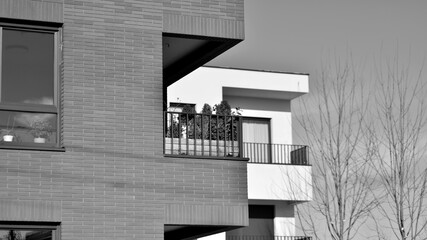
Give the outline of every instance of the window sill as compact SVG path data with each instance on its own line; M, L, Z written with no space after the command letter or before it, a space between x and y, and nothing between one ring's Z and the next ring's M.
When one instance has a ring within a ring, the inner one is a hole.
M27 145L22 145L4 144L4 143L0 145L0 151L1 149L16 150L24 150L43 151L48 151L61 152L65 152L65 148L61 147L47 146Z

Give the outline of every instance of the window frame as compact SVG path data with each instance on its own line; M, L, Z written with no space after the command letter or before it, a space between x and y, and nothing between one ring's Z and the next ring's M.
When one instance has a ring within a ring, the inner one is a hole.
M0 222L0 230L16 230L20 231L25 230L51 230L52 232L52 240L60 240L61 238L61 225L58 223L53 223L33 222Z
M28 113L51 114L56 114L56 142L51 144L41 144L28 142L20 143L13 142L9 143L2 142L0 148L17 149L55 150L64 151L62 143L62 124L61 117L62 113L61 98L61 91L62 81L60 73L62 69L63 62L62 43L62 27L58 26L46 26L39 24L34 24L10 23L0 22L0 98L1 100L2 80L2 68L3 64L2 60L3 56L2 52L3 46L3 30L8 29L20 31L47 33L53 34L54 40L54 45L53 72L53 91L54 89L53 98L53 104L51 105L34 104L28 103L23 104L19 103L2 103L0 99L0 111L6 111Z

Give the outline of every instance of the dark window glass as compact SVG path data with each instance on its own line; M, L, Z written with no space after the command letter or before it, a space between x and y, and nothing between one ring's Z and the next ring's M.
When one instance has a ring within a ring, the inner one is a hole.
M0 126L1 134L0 145L24 145L49 146L54 146L57 141L57 118L56 114L37 113L6 111L0 111Z
M273 219L275 216L274 210L274 206L270 205L249 205L249 218L262 218Z
M3 29L2 35L2 50L1 102L6 103L16 103L33 104L54 105L54 57L54 34L49 32L38 32L23 30Z
M53 230L35 229L25 229L23 230L19 229L1 229L0 232L0 240L53 240Z
M15 230L11 229L9 230L0 230L0 240L52 240L53 238L52 230Z

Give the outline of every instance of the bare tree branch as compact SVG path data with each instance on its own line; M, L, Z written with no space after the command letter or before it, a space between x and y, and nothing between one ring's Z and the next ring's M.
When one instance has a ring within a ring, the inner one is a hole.
M316 99L303 99L301 106L304 112L298 120L304 131L305 139L311 147L313 163L313 182L314 200L310 205L310 209L306 205L298 208L300 219L307 228L316 233L317 222L313 221L310 211L315 211L321 214L329 234L325 239L344 240L355 239L358 234L358 230L368 218L372 209L378 205L377 199L372 196L370 189L375 180L375 173L370 164L374 156L372 149L375 145L372 140L366 138L364 127L365 118L367 114L369 100L362 88L357 69L349 59L342 61L337 58L333 64L323 67L319 80L318 92L314 93ZM323 239L317 235L316 239Z
M419 70L415 76L411 75L410 63L403 65L399 62L399 57L397 56L392 60L379 67L377 72L378 90L375 113L378 124L373 123L369 129L370 136L376 141L375 152L376 160L371 162L372 167L376 170L383 191L374 191L376 198L382 200L378 212L387 220L377 224L384 229L386 223L396 239L407 240L427 239L425 229L427 225L425 200L426 194L427 174L425 160L426 139L421 138L426 130L425 87L426 81L422 77L422 69Z

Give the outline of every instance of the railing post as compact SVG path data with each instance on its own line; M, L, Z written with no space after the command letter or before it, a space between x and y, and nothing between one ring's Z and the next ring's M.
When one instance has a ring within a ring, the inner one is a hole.
M178 147L177 151L178 149L178 154L181 154L181 141L182 127L181 123L182 119L182 114L179 114L178 117Z
M203 122L204 114L199 115L200 117L200 124L201 132L200 130L201 146L201 154L202 156L206 155L204 153L204 133ZM195 120L197 117L198 116L195 116Z
M216 115L216 132L217 148L217 157L219 157L220 156L219 151L219 129L220 131L219 126L219 117L220 116Z
M231 136L231 151L232 155L230 156L234 156L234 144L235 140L234 135L234 128L233 124L235 117L231 116L230 119L231 117L231 124L230 128Z
M223 118L224 116L224 128L223 126L224 134L224 157L228 156L227 155L227 118L224 114Z
M171 142L171 154L174 154L173 149L174 151L174 130L173 115L174 114L170 113L171 119L170 126Z
M163 117L163 154L166 154L166 144L167 128L167 112L164 112Z
M196 133L196 120L194 115L193 118L193 135L194 145L193 143L194 147L194 155L197 155L197 145L196 140L197 142Z
M243 133L242 129L243 121L241 116L239 116L238 119L238 139L239 153L239 157L244 157L243 152L243 147L244 149L243 142Z
M186 141L186 153L188 156L189 152L189 139L188 141L189 135L189 131L188 124L189 120L188 119L188 114L186 114L186 123L185 121L186 125L185 127Z
M209 142L209 156L212 156L212 131L211 133L212 129L212 120L211 116L213 115L209 114L208 119L209 120L208 124L209 128L208 126Z

